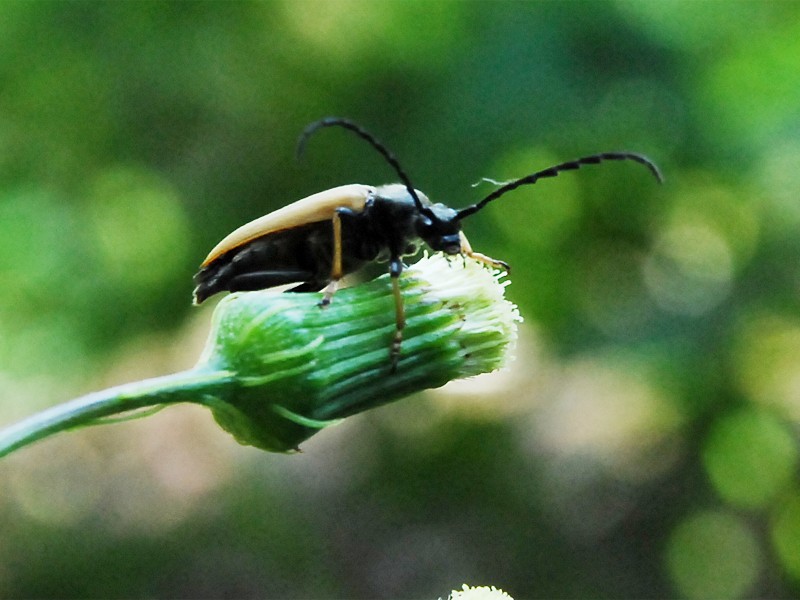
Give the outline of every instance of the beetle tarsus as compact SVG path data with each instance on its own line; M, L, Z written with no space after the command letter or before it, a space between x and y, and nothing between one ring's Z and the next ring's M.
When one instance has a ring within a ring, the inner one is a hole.
M500 269L510 274L511 269L510 265L502 260L494 259L481 253L473 252L467 256L491 268Z
M506 262L492 258L488 256L473 250L465 234L460 230L459 235L461 246L460 252L462 256L471 258L491 268L501 269L510 274L510 267Z
M325 307L331 304L334 295L338 289L338 285L339 281L335 279L330 281L326 287L322 290L323 296L319 303L320 307Z

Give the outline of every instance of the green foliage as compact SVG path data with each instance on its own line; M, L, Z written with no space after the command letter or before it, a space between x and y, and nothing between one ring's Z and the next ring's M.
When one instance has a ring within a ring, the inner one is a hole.
M526 319L517 362L508 379L489 380L388 407L316 437L299 456L280 457L240 450L210 426L208 415L166 411L147 421L35 448L0 464L0 595L11 597L442 597L465 582L500 586L514 597L787 597L800 595L797 471L800 355L799 38L800 4L611 1L606 3L273 0L235 3L4 2L0 8L0 421L4 424L85 391L183 368L195 362L211 314L190 308L191 276L209 248L237 225L308 194L345 183L383 184L394 175L366 146L342 133L327 132L312 141L302 164L293 160L294 142L303 125L326 114L353 117L395 150L415 184L435 200L462 207L492 190L480 177L504 180L598 150L628 149L644 152L660 163L667 183L659 188L635 165L608 163L512 193L464 224L474 249L512 263L514 284L507 291Z

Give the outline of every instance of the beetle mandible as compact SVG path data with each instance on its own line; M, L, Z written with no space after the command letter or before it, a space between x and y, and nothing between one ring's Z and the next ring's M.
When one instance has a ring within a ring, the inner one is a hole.
M427 196L415 188L392 152L365 129L347 119L330 117L312 123L303 131L298 143L298 156L311 135L322 128L340 127L350 131L370 144L394 170L402 183L376 187L358 184L343 185L304 198L246 224L229 234L212 249L195 276L194 303L199 304L212 295L224 291L249 291L296 283L290 292L323 292L320 307L330 303L343 276L356 271L367 263L383 259L388 260L395 305L395 329L390 348L391 372L395 371L399 360L405 316L398 279L404 267L402 257L414 254L420 241L435 251L472 258L490 267L509 270L508 264L474 251L462 230L461 221L511 190L582 166L612 160L631 160L645 165L660 183L663 179L657 166L645 156L630 152L605 152L562 163L501 185L479 202L458 210L430 201Z

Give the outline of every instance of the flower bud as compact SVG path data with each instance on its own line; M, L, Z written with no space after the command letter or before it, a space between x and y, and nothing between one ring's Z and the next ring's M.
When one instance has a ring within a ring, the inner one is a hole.
M389 350L395 331L395 305L389 276L339 291L329 306L322 308L317 294L279 294L269 291L230 294L218 304L209 341L197 369L229 372L236 383L223 395L203 399L220 425L242 443L273 451L291 451L320 429L350 415L379 406L427 388L436 388L451 380L489 372L505 365L517 334L516 323L521 320L516 307L504 298L502 276L473 261L449 260L439 255L424 258L400 276L406 321L397 369L393 373Z

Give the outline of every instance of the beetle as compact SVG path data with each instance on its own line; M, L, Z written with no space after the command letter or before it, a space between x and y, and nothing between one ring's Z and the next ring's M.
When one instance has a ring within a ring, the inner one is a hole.
M395 304L395 329L390 348L391 370L395 371L399 360L405 316L398 279L403 271L403 257L415 254L420 241L450 256L459 255L476 260L490 267L509 270L507 263L474 251L462 230L461 222L511 190L587 165L614 160L631 160L645 165L660 183L663 179L657 166L645 156L631 152L605 152L562 163L503 184L477 203L458 210L441 203L432 203L425 194L415 188L392 152L365 129L348 119L329 117L312 123L304 130L298 142L298 157L302 152L309 137L321 128L342 127L369 143L391 166L402 183L376 187L358 184L344 185L314 194L247 223L226 236L209 253L195 276L194 304L199 304L212 295L225 291L246 291L264 289L286 284L298 284L290 292L323 292L320 307L331 303L341 278L376 260L388 261Z

